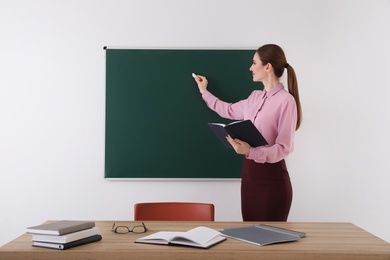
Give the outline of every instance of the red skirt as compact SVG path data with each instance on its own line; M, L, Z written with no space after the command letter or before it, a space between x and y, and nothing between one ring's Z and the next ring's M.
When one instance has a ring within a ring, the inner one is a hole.
M256 163L255 161L244 158L242 173L241 196L241 202L242 216L244 221L287 221L292 201L292 188L289 176L284 159L276 163Z

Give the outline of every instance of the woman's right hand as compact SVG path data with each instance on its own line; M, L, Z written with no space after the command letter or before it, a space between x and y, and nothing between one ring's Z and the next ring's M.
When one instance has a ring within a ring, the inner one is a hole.
M198 86L198 88L201 94L203 94L203 93L207 88L208 82L206 77L199 75L198 75L194 78Z

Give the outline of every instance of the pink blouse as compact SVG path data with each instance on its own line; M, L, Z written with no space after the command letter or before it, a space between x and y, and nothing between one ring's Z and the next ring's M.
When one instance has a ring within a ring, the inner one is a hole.
M296 127L297 115L297 110L295 100L293 96L285 90L282 84L278 84L268 92L260 90L253 91L247 99L239 101L235 103L228 103L220 100L208 91L204 91L202 96L208 107L217 113L222 117L234 120L251 120L267 141L268 145L255 148L251 147L247 158L259 163L274 163L283 159L294 150L294 135Z

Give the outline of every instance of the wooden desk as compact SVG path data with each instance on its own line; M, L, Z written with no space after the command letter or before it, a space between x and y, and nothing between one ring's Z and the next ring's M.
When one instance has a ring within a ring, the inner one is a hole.
M31 234L24 234L0 248L0 259L54 259L58 260L65 259L200 259L204 260L209 259L290 259L333 259L390 259L390 244L354 225L349 223L290 223L268 222L266 224L299 231L306 232L307 237L295 242L262 246L257 246L228 238L227 240L208 249L203 249L180 246L169 246L134 243L135 239L159 231L185 231L198 226L205 226L219 230L223 228L228 228L253 225L259 223L248 222L144 222L150 231L144 234L116 234L111 232L113 221L96 221L96 226L100 228L103 239L101 241L65 250L60 250L32 247ZM141 222L123 221L116 221L115 224L132 226Z

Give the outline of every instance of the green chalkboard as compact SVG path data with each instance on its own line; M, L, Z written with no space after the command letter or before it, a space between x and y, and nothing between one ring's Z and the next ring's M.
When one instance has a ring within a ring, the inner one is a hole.
M263 89L261 83L253 83L250 68L255 50L201 50L143 49L112 49L106 48L106 131L105 154L105 178L192 178L240 178L243 156L237 155L234 151L225 148L209 129L207 122L220 122L227 123L232 121L220 117L206 106L191 75L193 72L208 77L210 91L224 101L233 102L244 99L255 89Z

